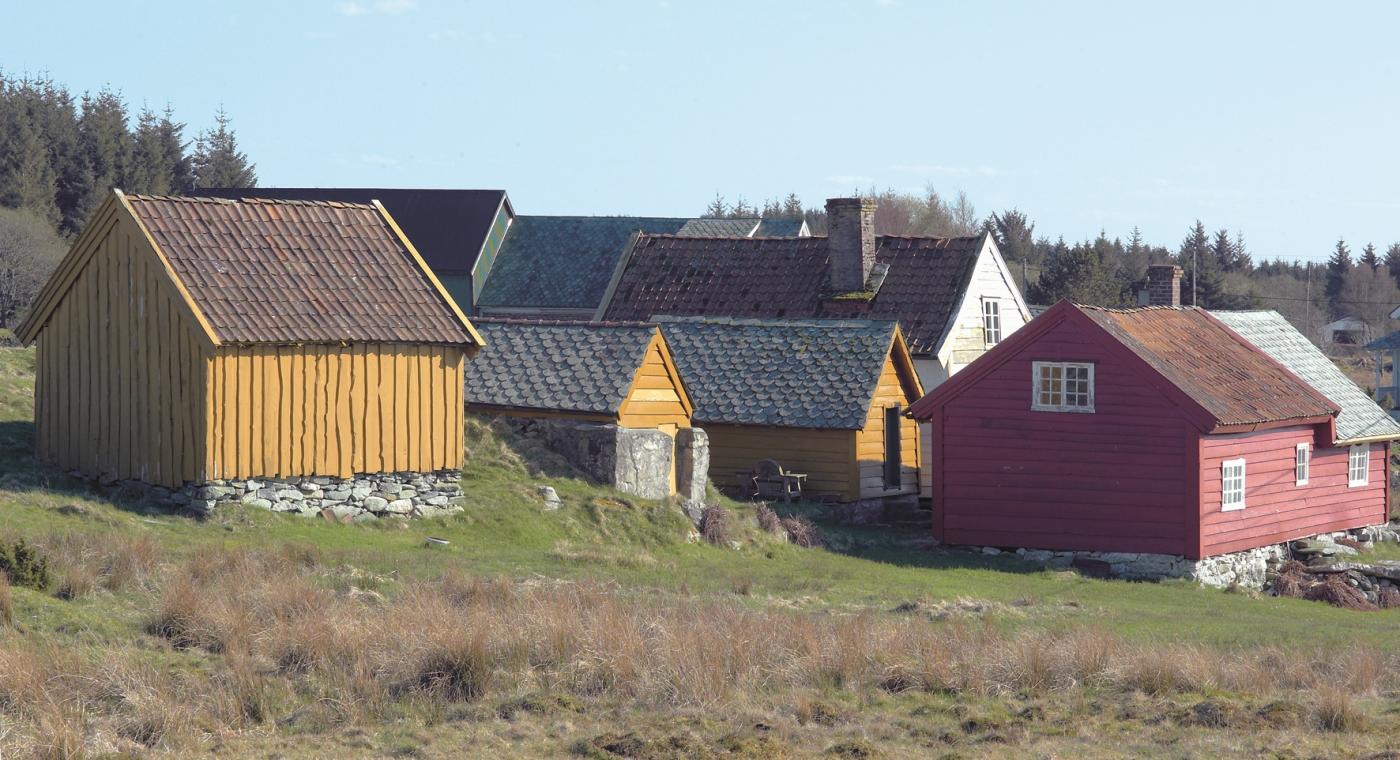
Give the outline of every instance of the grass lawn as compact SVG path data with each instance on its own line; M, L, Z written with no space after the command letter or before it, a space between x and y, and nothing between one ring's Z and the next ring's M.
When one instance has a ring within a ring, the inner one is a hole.
M25 538L44 545L123 540L154 547L164 568L197 561L225 549L283 547L313 555L326 573L390 598L407 586L451 572L523 582L592 581L638 598L688 606L716 600L756 611L898 620L896 608L914 609L933 626L976 624L1008 635L1057 636L1093 628L1135 646L1200 646L1204 651L1249 653L1284 645L1302 657L1360 647L1396 652L1400 612L1359 613L1303 601L1204 589L1185 582L1146 583L1089 579L1072 572L1042 571L1013 558L931 549L922 534L818 523L833 549L795 547L759 531L749 506L726 502L735 514L737 550L692 541L689 523L674 506L633 499L579 480L540 477L491 436L473 435L463 479L465 514L447 519L345 526L253 510L225 509L204 522L105 493L32 461L32 351L0 348L0 539ZM416 705L378 723L293 730L271 718L245 730L223 732L215 743L173 744L171 750L223 748L224 753L314 757L329 741L345 756L445 756L468 751L606 757L797 756L829 750L850 757L944 750L968 757L1018 755L1029 746L1006 736L1045 736L1051 755L1154 756L1166 746L1172 756L1254 753L1281 741L1303 746L1318 739L1309 731L1290 727L1202 733L1192 722L1142 728L1150 714L1183 710L1211 695L1205 691L1183 700L1074 691L1068 696L849 693L837 687L801 699L829 701L839 720L804 720L800 698L779 709L758 699L731 712L663 708L614 697L580 710L557 706L504 720L497 704L468 703L448 716ZM122 651L166 667L200 673L226 667L220 654L171 649L148 632L157 581L143 586L83 594L67 602L51 590L13 589L14 634L92 655ZM1400 714L1395 692L1385 692L1369 705L1373 722L1354 738L1356 750L1380 748L1395 738ZM534 486L548 481L564 500L558 511L543 512ZM5 662L0 658L0 754L5 747ZM916 739L924 729L963 737L955 742ZM1130 716L1121 720L1088 720L1102 708ZM640 732L628 741L596 742L594 738ZM797 505L790 510L816 518L820 508ZM449 540L447 547L426 544L429 535ZM674 737L699 736L692 747Z

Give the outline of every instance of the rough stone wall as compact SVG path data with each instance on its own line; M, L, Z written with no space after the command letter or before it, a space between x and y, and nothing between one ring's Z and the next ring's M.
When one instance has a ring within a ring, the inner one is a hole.
M677 471L677 492L682 499L689 502L703 502L706 495L710 457L708 436L702 428L686 428L678 431L676 439Z
M324 517L343 522L360 522L387 517L429 517L447 515L462 511L461 473L455 469L436 472L419 473L411 472L362 474L346 479L330 477L266 478L239 480L213 480L201 483L189 483L179 489L169 489L138 481L102 482L129 491L141 491L151 500L186 509L199 515L209 515L220 504L239 503L272 511Z
M828 233L829 265L829 288L836 293L856 292L864 290L867 278L875 262L875 244L874 223L875 203L872 199L852 198L832 198L826 202Z

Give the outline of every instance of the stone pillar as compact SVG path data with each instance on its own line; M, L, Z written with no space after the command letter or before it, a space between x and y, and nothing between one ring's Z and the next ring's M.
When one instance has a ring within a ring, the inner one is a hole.
M832 293L848 293L862 291L875 261L874 213L877 205L873 199L851 198L833 198L826 201L828 254L829 262L828 285Z
M653 429L635 429L616 427L616 457L613 484L618 490L648 499L667 499L671 494L671 480L675 465L675 443L671 436L662 431Z
M677 493L684 501L703 502L706 494L710 456L707 433L701 428L686 428L678 431L676 439L677 473Z
M1148 306L1164 306L1179 307L1181 303L1181 283L1183 271L1180 267L1172 265L1156 265L1148 267L1147 274Z

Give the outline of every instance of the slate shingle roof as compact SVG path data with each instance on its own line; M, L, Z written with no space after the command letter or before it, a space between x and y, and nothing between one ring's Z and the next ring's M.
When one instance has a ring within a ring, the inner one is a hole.
M240 188L200 189L200 195L236 199L251 197L289 200L329 201L363 203L379 199L430 267L437 273L461 274L470 271L490 231L506 192L500 190L450 189L335 188Z
M1400 426L1308 339L1296 330L1284 317L1273 311L1230 312L1216 311L1211 314L1284 366L1342 409L1336 419L1336 435L1339 442L1382 436L1400 437Z
M469 330L374 206L346 203L163 197L132 195L128 201L221 341L234 344L267 343L387 342L469 345L475 342Z
M468 403L527 409L613 415L618 411L645 356L647 347L657 331L656 325L570 322L534 322L480 318L473 321L486 343L466 368L465 395Z
M1240 425L1332 415L1339 407L1261 350L1235 333L1204 310L1188 307L1151 307L1132 309L1111 309L1088 306L1076 307L1215 417L1219 425Z
M594 309L599 305L620 259L632 235L639 231L675 233L689 220L683 218L543 216L516 216L504 240L478 300L478 307L510 307Z
M887 321L850 320L768 321L718 318L663 318L658 320L680 374L693 403L696 425L706 423L811 428L857 429L863 425L894 337L895 323Z
M699 218L687 221L676 234L683 237L746 237L752 234L760 224L761 220L757 218L725 219Z
M722 316L774 319L807 319L839 315L827 299L828 238L688 238L660 235L641 235L605 313L608 320L645 320L660 316ZM933 354L969 283L983 244L983 237L925 238L878 236L876 261L889 267L882 285L861 316L871 320L898 320L913 354Z
M1400 348L1400 331L1389 333L1366 344L1363 348L1373 351L1386 351Z
M783 218L781 219L763 219L753 234L754 237L790 237L802 234L805 223L804 219L793 219Z

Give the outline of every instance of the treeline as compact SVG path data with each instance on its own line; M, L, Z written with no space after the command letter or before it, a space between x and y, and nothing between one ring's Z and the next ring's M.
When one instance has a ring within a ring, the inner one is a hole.
M1355 258L1347 242L1339 239L1326 266L1255 257L1241 231L1221 227L1213 232L1199 219L1187 229L1181 243L1170 247L1146 241L1136 227L1125 240L1102 231L1095 237L1072 243L1036 235L1034 222L1018 208L980 217L962 192L950 201L931 188L922 195L872 190L861 195L878 200L875 222L877 234L952 236L988 233L994 238L1029 302L1049 305L1061 299L1102 306L1133 306L1150 264L1175 264L1183 268L1182 302L1212 309L1272 309L1280 312L1308 336L1316 340L1323 324L1342 317L1356 317L1382 333L1390 329L1389 312L1400 304L1400 241L1390 245L1383 256L1369 242ZM806 218L814 234L825 234L825 214L822 208L807 208L794 193L753 205L742 199L731 205L720 195L704 210L705 217Z
M73 236L113 186L128 192L179 195L200 187L256 185L255 167L238 147L228 116L220 110L214 127L200 133L192 143L184 137L185 124L176 120L170 107L158 113L144 106L134 114L120 93L108 89L75 97L67 88L47 78L14 78L0 74L0 206L28 210L53 225L64 236Z
M131 193L182 195L202 187L254 187L257 181L255 167L241 151L227 115L221 111L215 115L215 125L190 140L185 137L186 124L177 120L169 107L158 113L146 106L134 113L119 93L109 89L77 96L48 78L13 78L0 73L0 336L16 322L83 225L114 186Z

